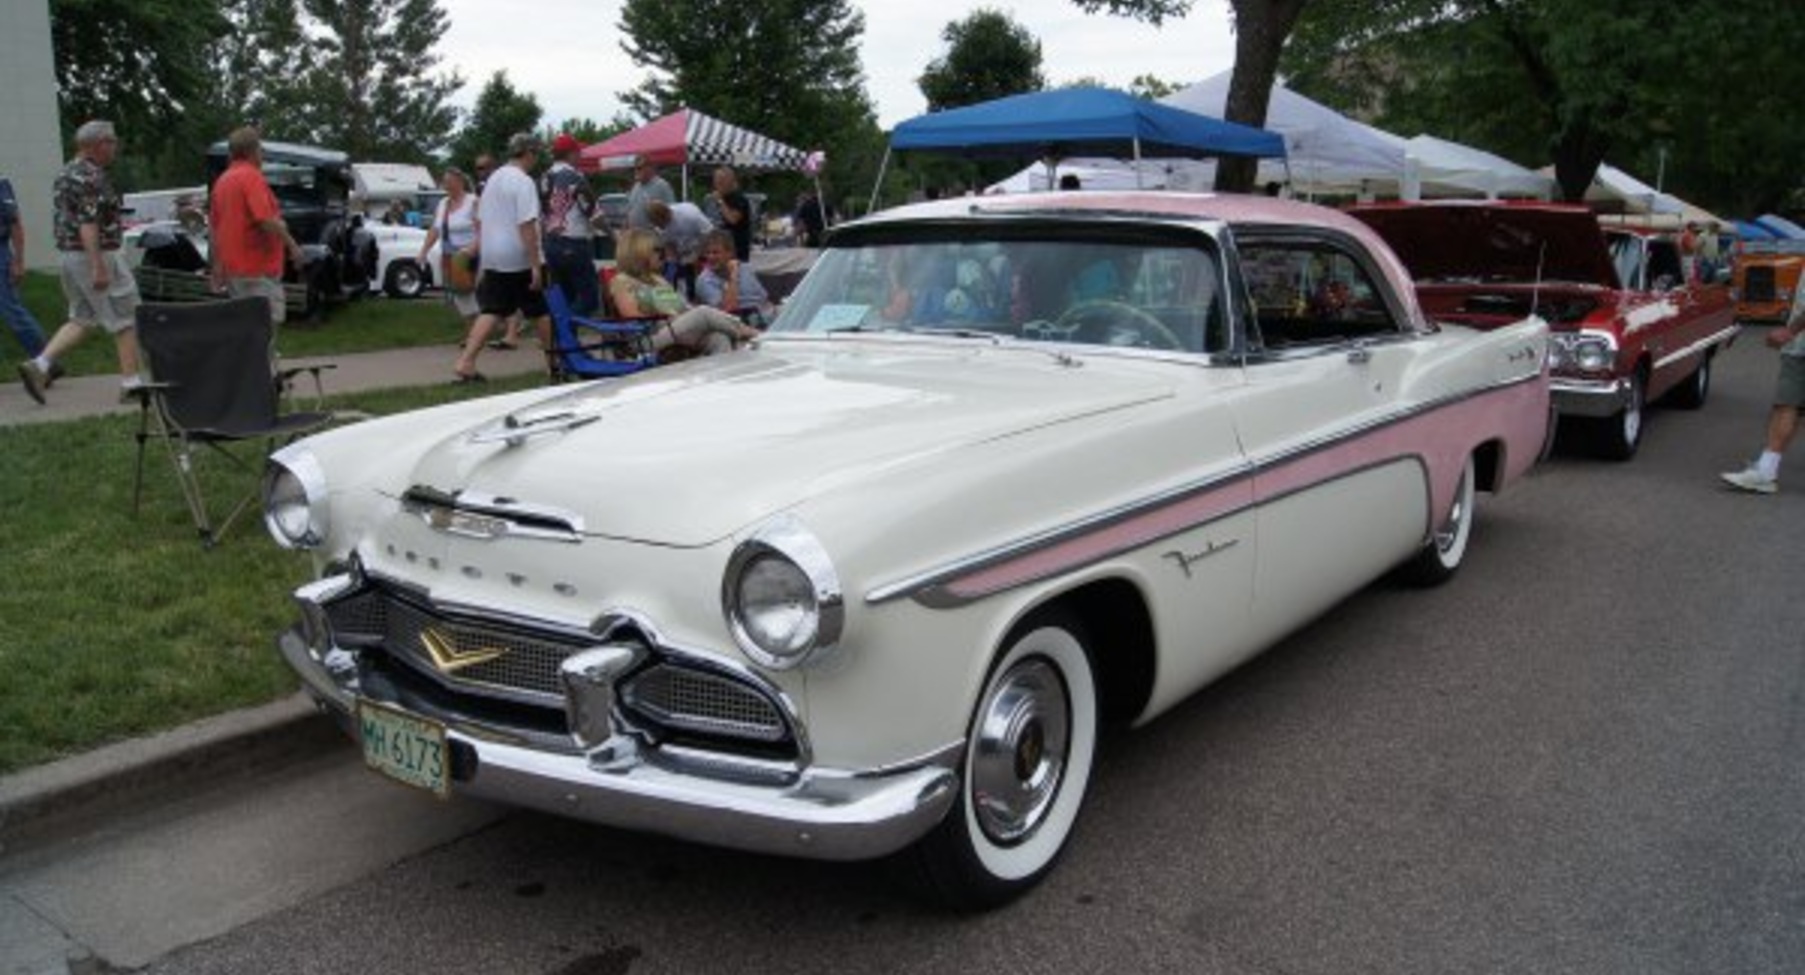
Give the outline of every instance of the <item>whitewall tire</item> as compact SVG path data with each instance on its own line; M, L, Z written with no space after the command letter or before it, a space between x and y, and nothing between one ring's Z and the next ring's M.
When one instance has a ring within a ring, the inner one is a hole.
M1098 696L1081 628L1067 615L1048 613L1019 626L989 674L972 719L962 765L959 800L943 822L910 852L933 897L960 910L980 910L1004 904L1034 886L1056 863L1075 827L1094 763L1099 723Z

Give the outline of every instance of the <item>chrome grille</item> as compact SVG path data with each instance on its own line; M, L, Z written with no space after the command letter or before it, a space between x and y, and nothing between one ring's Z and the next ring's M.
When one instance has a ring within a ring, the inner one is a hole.
M561 702L563 694L558 671L564 659L583 647L575 642L560 642L512 630L439 618L407 602L389 602L385 644L390 651L454 684L484 686L543 695ZM425 636L428 628L456 654L483 654L500 650L496 657L448 672L439 668L426 648Z
M630 678L622 689L623 702L661 724L680 730L713 735L723 735L765 742L779 742L787 736L786 724L776 704L758 690L729 676L660 663Z
M336 640L342 645L380 645L395 659L448 686L478 694L561 707L563 696L559 673L563 659L591 644L579 638L565 640L515 628L445 617L381 587L373 587L326 607ZM429 630L434 641L453 658L490 657L447 669L436 664L425 640Z
M1770 266L1749 266L1744 273L1744 299L1753 302L1770 302L1775 300L1775 269Z

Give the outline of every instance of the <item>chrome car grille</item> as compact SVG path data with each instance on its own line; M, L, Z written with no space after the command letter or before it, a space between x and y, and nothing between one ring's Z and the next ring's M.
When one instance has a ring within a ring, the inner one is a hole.
M468 702L489 699L546 708L562 720L564 697L560 669L565 658L596 645L587 635L539 631L509 623L441 613L419 597L404 595L387 586L374 584L325 606L335 644L350 649L382 649L384 656ZM752 748L762 756L793 754L796 741L790 720L771 692L728 670L674 660L653 652L647 663L619 683L619 701L636 726L658 738L671 738L706 747Z
M660 724L688 732L725 735L767 742L781 741L788 732L781 712L766 696L734 678L689 668L658 664L630 678L620 690L625 703Z
M1775 268L1768 266L1751 266L1744 271L1744 299L1753 302L1770 302L1775 300Z

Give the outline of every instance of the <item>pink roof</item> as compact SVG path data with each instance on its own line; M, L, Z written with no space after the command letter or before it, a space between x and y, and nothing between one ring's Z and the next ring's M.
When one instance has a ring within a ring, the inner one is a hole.
M687 161L688 109L683 109L612 138L586 147L580 154L581 168L591 171L602 169L630 169L636 156L644 154L658 165L678 165Z

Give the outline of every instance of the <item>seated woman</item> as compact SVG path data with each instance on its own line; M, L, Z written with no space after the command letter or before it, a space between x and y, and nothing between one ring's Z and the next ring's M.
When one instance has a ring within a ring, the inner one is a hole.
M660 353L674 346L705 355L732 350L739 343L758 337L761 333L732 315L708 306L691 307L668 280L659 273L660 243L658 236L650 231L636 228L623 235L616 256L616 272L609 286L610 297L618 314L628 318L665 316L668 320L653 330L652 345Z

